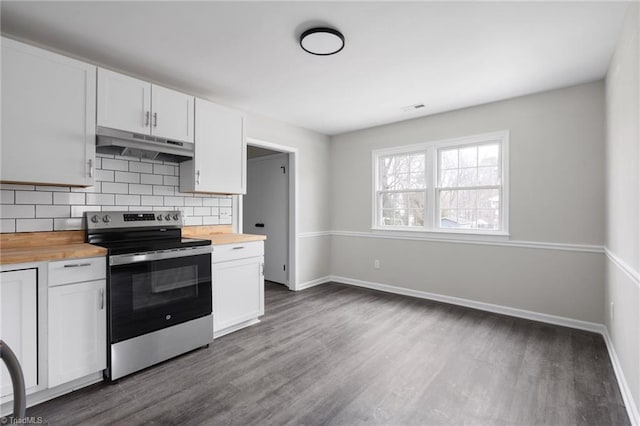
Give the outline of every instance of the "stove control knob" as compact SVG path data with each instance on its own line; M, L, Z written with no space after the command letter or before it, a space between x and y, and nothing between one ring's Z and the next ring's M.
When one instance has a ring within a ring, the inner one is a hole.
M99 222L99 218L98 215L94 215L91 217L91 221L94 223L98 223Z
M112 222L111 221L111 219L109 215L105 215L103 218L103 222L106 223Z
M157 217L158 222L159 221L162 221L163 219L163 217L160 213Z
M178 214L174 214L173 217L174 221L175 219L176 221L180 219L180 215Z
M165 217L165 218L167 221L171 220L171 215L169 214L168 213Z

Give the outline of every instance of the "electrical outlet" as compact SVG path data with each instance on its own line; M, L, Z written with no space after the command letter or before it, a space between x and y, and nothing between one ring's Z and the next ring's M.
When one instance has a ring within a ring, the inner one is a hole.
M614 302L611 302L610 305L610 320L613 321L614 321Z
M380 269L380 263L379 259L375 259L374 262L374 269Z

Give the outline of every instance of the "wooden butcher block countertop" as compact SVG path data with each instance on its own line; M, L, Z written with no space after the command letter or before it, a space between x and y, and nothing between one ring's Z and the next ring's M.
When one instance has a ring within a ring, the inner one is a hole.
M0 234L0 265L49 261L104 256L108 253L105 248L85 243L85 231L54 231L52 232L14 233L6 233Z
M51 232L13 233L0 233L0 265L83 258L103 256L107 256L107 249L97 246L85 243L85 231L55 231ZM216 225L214 226L188 226L183 228L182 235L186 237L210 239L214 245L231 244L265 240L266 236L249 234L233 234L231 225Z
M183 237L210 239L213 245L219 245L260 241L266 240L266 236L262 235L248 234L237 234L232 232L232 227L229 225L215 225L213 226L192 226L184 227L182 231Z

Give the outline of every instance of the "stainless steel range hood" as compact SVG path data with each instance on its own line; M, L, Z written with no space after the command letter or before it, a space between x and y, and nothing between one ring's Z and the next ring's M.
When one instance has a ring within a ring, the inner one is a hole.
M96 131L97 138L96 147L96 152L106 154L111 154L163 161L180 162L193 159L194 153L194 143L173 141L148 135L138 134L124 131L101 127L97 126Z

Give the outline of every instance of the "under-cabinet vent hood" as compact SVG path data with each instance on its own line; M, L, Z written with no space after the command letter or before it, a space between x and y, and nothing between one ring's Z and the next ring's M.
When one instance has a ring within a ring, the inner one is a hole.
M96 147L96 152L106 154L110 154L162 161L179 162L193 159L194 153L194 143L173 141L162 138L106 128L97 126L96 131L97 138Z

